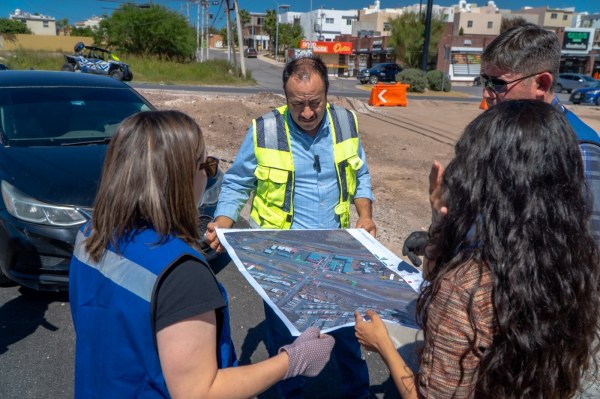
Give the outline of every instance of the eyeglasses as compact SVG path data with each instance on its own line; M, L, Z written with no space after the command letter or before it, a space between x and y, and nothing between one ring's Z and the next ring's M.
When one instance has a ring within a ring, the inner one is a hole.
M205 170L208 178L212 178L216 176L218 171L219 161L219 159L211 156L208 156L205 162L201 163L197 166L199 171L204 170Z
M493 90L496 93L505 93L508 89L508 85L514 83L518 82L523 80L537 75L542 72L539 72L510 81L506 81L499 78L489 77L485 75L481 75L482 83L485 89Z

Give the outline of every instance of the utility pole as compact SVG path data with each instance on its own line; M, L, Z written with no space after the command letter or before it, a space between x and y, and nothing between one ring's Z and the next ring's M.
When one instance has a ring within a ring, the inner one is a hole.
M312 41L313 41L314 22L313 15L312 0L310 0L310 14L309 12L310 35L309 40Z
M279 5L276 10L276 33L275 52L275 59L278 63L279 61L278 49L279 45L278 41L279 35Z
M236 67L235 62L235 58L233 61L232 58L232 42L230 22L230 9L229 0L225 0L226 12L226 23L227 39L228 57L228 61L234 65L234 67Z
M204 2L205 7L206 33L206 41L205 39L206 47L206 56L205 60L208 61L209 59L209 49L210 45L209 40L209 30L210 24L209 1L207 0L203 0Z
M201 2L197 1L197 11L196 32L196 60L197 62L201 62L201 57L200 36L200 3Z
M323 8L321 5L320 18L320 29L319 36L318 40L321 41L325 40L323 33L323 18L325 17L325 13L323 12Z
M427 0L426 18L425 23L424 42L421 61L421 70L427 72L428 60L428 54L430 39L432 12L433 0Z
M238 0L234 0L234 6L236 19L238 39L238 44L240 59L241 72L244 78L246 77L245 61L242 53L243 43L243 37L240 17L239 13Z

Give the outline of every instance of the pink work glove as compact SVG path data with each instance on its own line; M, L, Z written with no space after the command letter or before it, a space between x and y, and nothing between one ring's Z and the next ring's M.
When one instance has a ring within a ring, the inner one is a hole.
M284 351L288 354L289 360L288 370L284 378L285 379L300 375L310 377L314 377L320 373L330 358L331 352L335 342L334 338L326 334L320 334L320 330L315 327L310 327L299 336L293 343L284 346L279 349L279 352Z

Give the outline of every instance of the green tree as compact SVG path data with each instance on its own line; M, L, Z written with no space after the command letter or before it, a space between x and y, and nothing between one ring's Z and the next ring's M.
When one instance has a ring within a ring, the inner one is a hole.
M251 19L250 13L246 10L244 9L240 9L239 12L240 20L242 27L243 27L250 23Z
M196 43L196 36L194 28L188 24L185 18L177 13L157 4L153 4L143 9L131 4L123 4L108 17L101 21L98 30L94 32L94 39L97 44L103 43L110 47L115 47L121 51L133 54L157 56L162 59L182 61L192 59L194 55Z
M231 25L232 41L233 45L236 46L238 45L238 41L237 30L235 21L232 21ZM226 45L228 36L226 26L223 27L219 29L218 29L217 33L221 35L224 39L224 45Z
M302 27L298 24L283 24L279 23L279 46L285 48L299 48L300 42L304 37L304 33Z
M6 40L13 41L15 40L15 34L31 34L30 29L22 22L18 20L14 20L5 18L0 18L0 36L4 37Z
M271 48L274 49L275 47L276 36L277 24L277 17L276 10L272 9L266 10L266 15L263 21L263 29L269 34L271 44Z
M389 43L394 49L397 58L404 67L411 68L418 68L420 63L424 42L425 25L422 16L416 13L405 13L390 20L391 34ZM441 38L444 29L444 25L440 16L434 16L431 21L429 53L430 58L436 55L438 42Z
M67 36L70 34L71 30L68 19L67 18L63 18L56 21L56 27L57 33L58 35L58 31L62 30L64 35Z
M70 30L70 34L73 36L94 37L94 31L91 27L87 26L86 27L82 27L80 28L74 27Z

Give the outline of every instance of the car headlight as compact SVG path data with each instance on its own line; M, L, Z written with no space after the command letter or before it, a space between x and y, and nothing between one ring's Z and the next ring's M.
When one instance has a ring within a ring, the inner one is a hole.
M28 196L20 191L16 188L5 181L1 181L1 186L2 196L8 212L14 217L27 222L55 226L72 226L84 223L87 219L76 208L52 205L44 203Z

